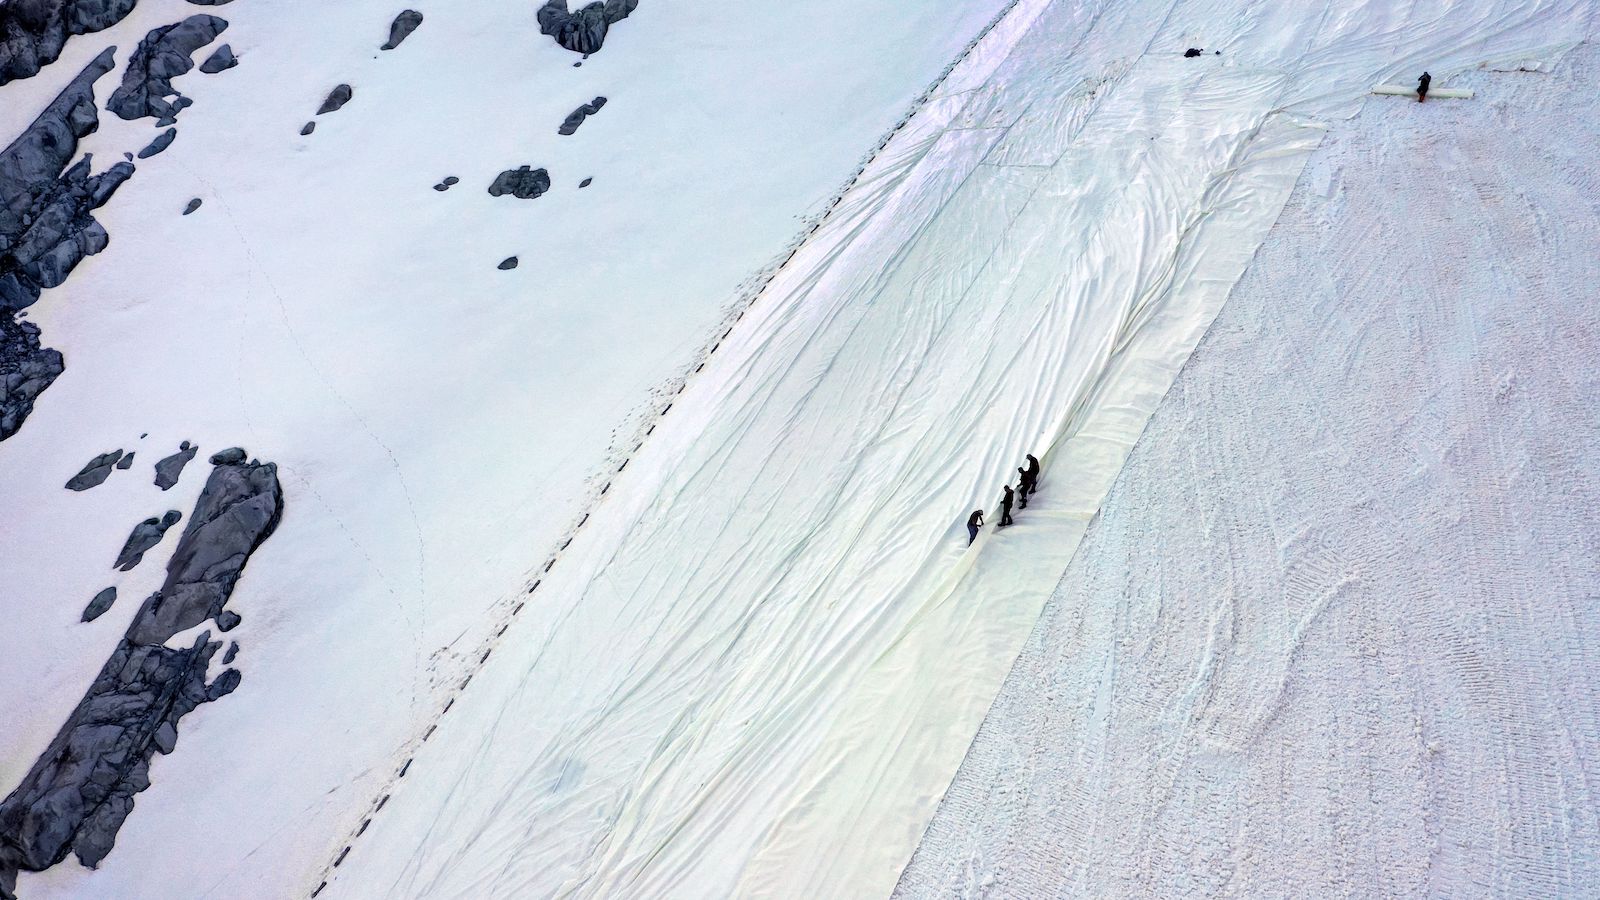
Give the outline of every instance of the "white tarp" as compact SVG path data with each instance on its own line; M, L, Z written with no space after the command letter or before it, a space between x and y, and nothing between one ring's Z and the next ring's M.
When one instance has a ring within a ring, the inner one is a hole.
M1471 65L1548 57L1586 35L1588 2L1265 4L1241 2L1029 2L1023 0L889 145L683 393L448 716L332 883L333 896L877 896L891 888L1017 650L1139 430L1275 219L1327 118L1352 114L1375 82L1429 69L1440 83ZM998 488L1028 450L1046 455L1044 493L1012 529L967 548L961 522L974 506L996 511Z

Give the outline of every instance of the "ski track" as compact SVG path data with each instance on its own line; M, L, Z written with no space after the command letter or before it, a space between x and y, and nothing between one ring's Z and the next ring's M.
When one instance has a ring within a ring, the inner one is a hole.
M1440 80L1477 64L1553 55L1588 34L1588 3L1371 5L1319 14L1230 2L1024 3L997 25L864 171L671 408L672 417L618 474L607 503L543 578L538 616L521 616L416 758L414 769L329 884L333 896L544 896L867 895L889 891L1013 657L1147 417L1272 224L1328 119L1353 114L1370 85L1427 65ZM1177 836L1164 827L1181 760L1251 743L1288 714L1296 672L1363 582L1324 584L1318 572L1370 551L1358 534L1309 535L1327 551L1306 556L1296 603L1274 628L1294 634L1287 657L1236 643L1260 613L1238 593L1206 611L1197 641L1155 651L1205 665L1180 683L1156 775L1173 780L1137 823L1149 860ZM989 507L1000 483L1028 449L1047 449L1044 494L1004 541L987 534L968 552L958 523L974 505ZM1253 529L1222 513L1209 542L1243 552ZM1243 558L1217 569L1243 585L1260 574ZM1222 58L1181 59L1189 43L1222 48ZM1384 735L1368 730L1351 747L1378 754Z
M1594 173L1600 50L1585 43L1550 74L1478 73L1458 82L1478 90L1477 101L1450 105L1371 99L1358 119L1338 126L1308 167L1270 237L1148 426L1017 661L899 885L895 896L1591 896L1600 890L1600 606L1600 439L1597 284L1600 197Z

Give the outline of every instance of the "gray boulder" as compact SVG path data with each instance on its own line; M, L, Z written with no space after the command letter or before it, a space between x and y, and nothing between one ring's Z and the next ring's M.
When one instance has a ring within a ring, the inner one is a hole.
M161 540L166 532L182 518L181 513L175 510L170 510L160 518L152 517L144 520L134 527L121 550L113 567L125 572L134 569L142 560L144 553L156 546Z
M558 130L559 135L573 135L588 117L595 114L607 103L607 98L603 96L597 96L590 103L582 105L567 116Z
M149 787L148 768L154 754L174 752L180 719L198 705L220 699L237 687L242 676L232 668L206 683L208 661L223 645L206 630L187 648L168 648L163 644L177 633L220 615L253 551L274 531L282 512L282 494L273 463L236 463L215 466L167 567L167 577L159 590L146 599L101 671L51 743L0 807L0 890L9 893L19 870L41 871L75 854L83 865L94 867L111 851L118 831L133 808L135 794Z
M214 16L202 14L189 17L179 23L152 30L140 43L131 58L120 85L107 102L107 108L125 120L131 120L146 116L159 119L173 119L192 102L179 94L172 84L173 79L193 69L192 54L212 41L228 27L227 21Z
M331 91L317 111L318 116L337 111L353 98L353 90L349 84L340 84Z
M0 4L0 86L16 79L31 77L58 58L69 37L100 31L117 23L133 9L138 0L10 0Z
M489 194L496 197L509 194L521 199L534 199L548 191L551 185L551 180L545 168L533 169L526 165L514 170L506 170L499 174L488 189Z
M205 74L215 74L232 68L238 65L238 60L232 51L230 44L223 44L200 65L200 71Z
M515 269L519 264L518 257L512 256L503 260L496 268L503 271Z
M86 623L93 621L110 609L116 598L117 592L115 586L104 589L96 594L81 615L81 621Z
M65 484L66 489L81 492L105 482L124 452L121 449L96 456Z
M555 39L558 44L569 50L587 55L598 52L602 47L611 25L626 18L637 8L638 0L607 0L591 3L575 12L569 11L567 0L550 0L537 11L536 17L542 33Z
M164 491L176 485L185 467L193 458L198 450L187 441L183 441L180 446L179 451L162 459L155 464L155 485Z
M168 128L137 154L139 159L145 159L160 153L167 149L175 138L177 133L176 128Z
M407 9L398 15L392 23L390 28L388 40L380 49L386 51L395 49L423 22L423 15L415 10Z
M202 200L199 198L192 198L188 203L181 215L187 216L198 210L202 204Z

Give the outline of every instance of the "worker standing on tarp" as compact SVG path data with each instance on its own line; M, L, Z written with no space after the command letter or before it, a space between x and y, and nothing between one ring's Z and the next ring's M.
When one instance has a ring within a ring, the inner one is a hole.
M1425 71L1419 79L1418 82L1417 94L1419 103L1424 102L1431 83L1431 75Z
M967 523L967 527L969 535L969 546L974 542L976 537L983 522L984 511L980 509L973 512L969 517Z

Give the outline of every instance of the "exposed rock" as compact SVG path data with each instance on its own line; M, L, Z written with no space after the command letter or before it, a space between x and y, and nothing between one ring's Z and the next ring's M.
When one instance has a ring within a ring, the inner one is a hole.
M0 86L17 79L30 77L58 58L67 40L72 36L97 32L116 24L135 7L137 0L10 0L0 4Z
M499 174L487 191L494 196L509 194L521 199L536 199L550 188L551 181L547 171L543 168L533 169L525 165L515 170L506 170Z
M29 322L15 321L8 312L0 310L0 441L13 435L32 411L35 399L64 371L63 357L57 350L40 347L38 327Z
M123 452L121 449L96 456L65 484L65 488L74 491L83 491L103 483L109 476L116 463L120 460Z
M349 84L340 84L331 91L317 111L318 116L337 111L353 98L353 90Z
M567 0L549 0L536 14L541 33L553 37L563 48L586 55L599 51L602 47L610 26L626 18L637 8L638 0L608 0L593 2L575 12L569 12Z
M156 546L160 542L167 530L181 520L181 513L175 510L170 510L159 519L152 517L144 520L134 527L117 558L113 567L125 572L135 568L142 560L144 553Z
M83 257L106 247L108 236L91 215L134 170L131 164L121 163L99 176L90 176L87 156L63 176L63 170L77 152L78 140L94 132L99 125L92 84L114 67L114 52L110 48L98 55L0 155L0 441L15 433L32 410L34 401L64 369L61 353L41 346L36 326L15 321L12 314L36 302L43 288L57 285ZM0 19L15 15L20 5L0 6Z
M138 153L138 159L145 159L164 151L174 140L177 132L175 128L168 128L148 145Z
M308 121L303 127L299 134L303 136L309 135L313 133L316 127L316 121Z
M231 664L236 657L239 651L239 644L236 642L231 642L229 647L222 658L222 664L226 665Z
M77 141L98 129L92 83L113 67L113 52L109 49L92 61L0 156L0 317L33 304L43 288L56 286L82 257L104 249L108 237L91 215L133 171L132 164L120 163L98 176L90 176L88 155L62 174L77 149Z
M134 460L136 451L130 451L123 456L121 460L117 462L115 468L119 470L125 470L130 469Z
M517 256L511 256L502 261L497 268L503 271L517 268L519 262Z
M87 623L95 620L111 608L117 595L115 586L105 588L96 594L81 615L81 621Z
M588 187L592 183L593 179L592 177L586 177L580 182L579 187L580 189Z
M205 74L215 74L232 68L238 65L238 61L229 44L223 44L199 66L200 71Z
M448 176L441 182L448 186L452 186L460 182L460 178L453 176Z
M155 485L164 491L169 489L177 483L184 468L195 455L198 450L187 441L183 441L180 446L179 451L158 461L155 465ZM199 201L192 201L197 206Z
M243 618L231 610L224 610L215 618L220 632L229 632L238 626Z
M209 462L214 465L235 465L243 463L248 456L242 448L234 447L220 451L209 458Z
M220 615L252 552L274 531L282 511L282 494L273 463L221 464L213 470L168 565L163 587L145 601L104 667L44 753L0 807L0 885L12 886L18 869L41 871L75 853L84 866L96 866L111 850L120 827L133 808L135 794L149 786L148 769L153 754L174 752L179 720L199 704L219 699L241 683L237 669L227 669L210 685L205 682L209 660L222 645L205 630L188 649L163 646L173 635Z
M558 130L559 135L573 135L588 116L596 114L607 102L607 98L603 96L597 96L590 103L582 105L567 116Z
M388 40L380 49L386 51L396 49L423 21L423 15L418 11L407 9L396 17L391 26Z
M227 26L228 22L218 17L202 14L190 17L179 23L152 30L140 43L131 58L120 85L107 102L107 108L127 121L145 116L160 119L172 119L192 102L173 88L171 80L193 69L192 54L215 39Z
M57 179L46 184L43 196L33 207L21 230L12 237L0 230L0 311L25 308L37 300L43 289L59 286L84 257L98 253L109 244L109 236L92 215L134 172L134 165L120 161L99 175L91 175L91 157L87 154Z
M192 198L186 206L182 214L182 215L187 216L191 214L200 208L202 204L201 198Z

